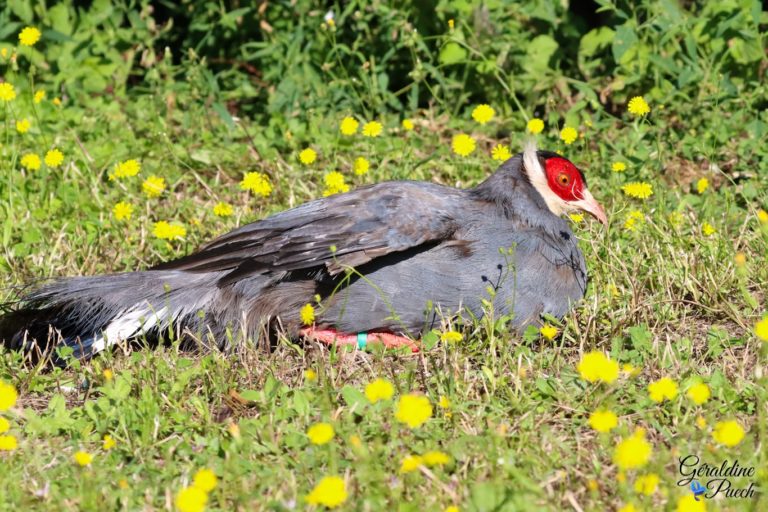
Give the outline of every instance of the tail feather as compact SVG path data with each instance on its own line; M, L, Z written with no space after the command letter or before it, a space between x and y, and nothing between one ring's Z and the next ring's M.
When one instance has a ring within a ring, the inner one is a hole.
M88 358L120 340L127 340L151 333L156 335L176 324L194 324L200 321L200 312L208 312L212 309L218 290L216 283L219 276L211 273L189 273L181 271L145 271L97 276L64 278L45 285L22 297L18 305L0 317L0 341L13 350L29 350L33 347L43 351L62 346L72 347L76 358ZM210 324L214 319L207 315L206 324Z

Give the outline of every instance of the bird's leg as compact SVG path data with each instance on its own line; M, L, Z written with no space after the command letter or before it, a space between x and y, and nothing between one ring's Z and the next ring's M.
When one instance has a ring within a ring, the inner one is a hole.
M385 348L394 348L409 347L413 353L419 352L419 342L410 339L406 337L387 332L373 332L353 334L348 334L340 333L332 329L318 329L314 327L307 327L300 330L299 334L308 339L319 341L328 345L347 346L355 347L362 349L369 345L379 343L383 344Z

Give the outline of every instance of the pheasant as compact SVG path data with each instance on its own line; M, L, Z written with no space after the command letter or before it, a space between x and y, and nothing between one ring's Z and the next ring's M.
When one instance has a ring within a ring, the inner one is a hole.
M189 255L141 271L104 275L61 278L24 294L0 319L0 340L13 350L44 350L64 346L72 347L76 358L88 358L121 340L156 340L172 335L187 341L215 345L224 350L245 339L281 334L361 347L375 341L390 346L406 345L417 351L419 337L439 324L442 317L479 318L484 314L483 300L490 301L496 313L511 316L510 327L517 330L539 323L542 314L563 317L573 303L583 298L587 283L586 263L568 222L561 217L571 211L585 211L606 225L606 213L589 191L583 173L567 159L529 144L523 152L507 160L496 172L474 188L459 189L428 182L406 181L383 182L312 201L228 232ZM311 315L300 314L311 303Z

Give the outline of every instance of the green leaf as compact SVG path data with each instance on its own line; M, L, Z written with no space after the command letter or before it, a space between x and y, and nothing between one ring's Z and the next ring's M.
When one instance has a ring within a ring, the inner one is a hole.
M558 49L558 45L556 41L548 35L539 35L531 40L527 48L527 56L525 62L525 66L528 71L532 73L537 74L549 69L549 63L551 58Z
M467 51L460 45L454 42L449 42L440 50L439 60L441 64L449 65L463 62L467 56Z
M366 406L368 402L364 394L358 389L350 385L346 385L341 389L341 394L346 404L355 412L359 414Z
M642 324L628 328L633 348L634 348L641 352L651 352L651 341L653 336L645 324Z
M632 27L631 27L626 24L619 27L618 28L615 33L612 44L612 51L615 62L620 62L625 53L637 43L638 39Z
M608 46L614 39L615 35L615 31L607 27L601 27L592 30L583 36L580 42L579 51L579 55L583 57L592 57L600 50Z
M231 130L235 130L235 124L233 119L224 105L218 102L214 102L212 106L213 109L227 126Z

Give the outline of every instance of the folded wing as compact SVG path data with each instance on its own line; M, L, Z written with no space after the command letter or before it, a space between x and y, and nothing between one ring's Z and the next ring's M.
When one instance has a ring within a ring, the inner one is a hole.
M349 193L323 198L244 226L222 236L203 247L198 252L157 266L155 270L181 270L195 272L232 271L219 282L220 286L248 273L287 272L324 266L333 275L343 271L346 266L358 266L383 255L450 239L459 227L463 203L469 200L463 191L428 183L412 182L390 182L357 189Z

